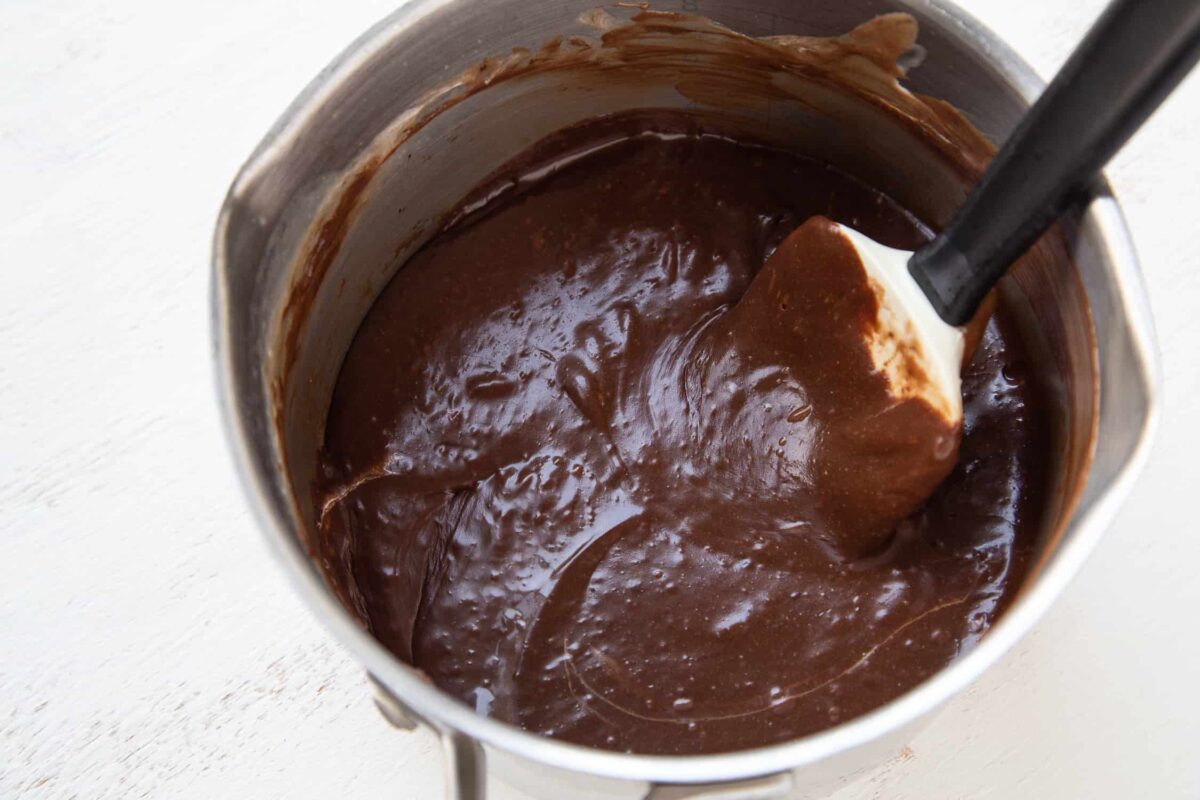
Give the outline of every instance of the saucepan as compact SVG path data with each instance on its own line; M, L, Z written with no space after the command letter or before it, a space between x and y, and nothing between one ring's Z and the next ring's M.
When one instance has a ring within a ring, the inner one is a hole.
M812 109L718 101L704 109L649 72L645 81L576 81L571 70L525 69L549 41L555 54L595 41L597 20L613 24L628 7L596 11L597 0L411 0L352 44L287 110L236 177L220 215L215 236L213 306L216 368L230 441L249 499L272 548L313 610L368 671L384 716L400 727L432 727L445 743L449 796L482 799L488 774L546 798L754 798L812 796L891 757L947 699L973 681L1033 626L1070 580L1110 522L1145 459L1156 416L1158 379L1151 322L1139 270L1117 202L1104 182L1052 234L1069 252L1076 269L1017 268L1000 289L1023 321L1052 397L1055 486L1034 566L1017 597L979 644L921 685L871 713L795 741L732 753L686 757L646 756L595 750L540 737L480 715L441 691L375 641L343 606L313 559L311 484L334 379L358 323L391 274L436 230L441 216L503 162L556 129L594 116L637 108L685 107L720 115L744 129L838 162L857 150L856 163L934 221L947 219L966 189L959 175L880 145L878 125L849 113L835 123L814 119ZM840 34L881 13L904 10L919 21L922 52L911 53L910 89L951 103L993 142L1001 142L1039 91L1042 82L1014 52L960 9L938 0L671 0L654 8L702 15L750 36Z

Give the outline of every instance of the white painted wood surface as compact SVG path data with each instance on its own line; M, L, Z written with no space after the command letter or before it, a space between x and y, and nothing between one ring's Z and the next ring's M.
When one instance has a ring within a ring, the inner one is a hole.
M0 798L435 798L440 796L439 756L429 736L392 731L375 713L360 671L312 620L267 555L232 475L212 388L208 321L209 245L214 216L236 168L288 102L342 47L394 5L386 0L256 0L238 3L88 2L84 0L7 0L0 4L0 633ZM903 757L836 798L1200 798L1200 650L1196 449L1200 447L1200 221L1200 78L1193 77L1129 146L1110 170L1144 261L1161 342L1168 392L1161 434L1147 473L1095 556L1039 630L975 687L954 701ZM1100 8L1100 0L976 0L967 6L1049 75Z

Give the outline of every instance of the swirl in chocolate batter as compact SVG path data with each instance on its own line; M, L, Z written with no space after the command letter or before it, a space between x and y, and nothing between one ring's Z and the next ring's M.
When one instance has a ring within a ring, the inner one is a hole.
M1034 383L1008 379L1026 356L1002 306L964 373L964 419L961 433L918 400L898 402L870 369L862 339L875 301L860 264L829 220L841 221L890 246L915 249L930 231L887 197L831 168L797 155L717 134L685 115L662 112L605 119L559 133L480 188L456 219L397 272L363 322L340 373L328 418L319 495L322 556L378 639L476 710L550 736L599 747L645 753L699 753L735 750L794 738L864 713L918 684L978 639L1020 580L1040 518L1048 442Z

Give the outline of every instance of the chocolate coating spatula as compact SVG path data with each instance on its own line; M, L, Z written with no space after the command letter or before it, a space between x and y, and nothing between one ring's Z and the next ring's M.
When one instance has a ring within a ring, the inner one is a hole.
M1116 0L1105 11L1007 141L945 229L916 253L884 247L855 231L842 226L881 297L879 325L891 326L923 363L931 405L947 409L952 422L961 421L960 371L964 346L963 326L972 320L987 294L1012 265L1067 208L1088 199L1094 176L1179 83L1200 57L1200 0Z

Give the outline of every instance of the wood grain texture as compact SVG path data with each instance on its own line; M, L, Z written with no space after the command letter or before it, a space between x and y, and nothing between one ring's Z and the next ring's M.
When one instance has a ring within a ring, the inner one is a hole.
M395 732L375 713L361 672L312 619L267 555L232 474L212 387L208 311L210 236L221 198L241 161L308 78L394 4L377 0L261 0L212 4L19 1L0 4L0 662L0 798L439 798L439 754L430 735ZM1199 797L1200 637L1195 636L1200 542L1194 510L1200 381L1200 226L1193 219L1200 207L1200 78L1192 77L1128 146L1110 171L1140 250L1157 319L1168 392L1161 434L1146 475L1086 569L1038 629L887 766L836 795L836 799ZM1048 76L1101 7L1099 0L977 0L965 4ZM520 800L498 786L496 798Z

